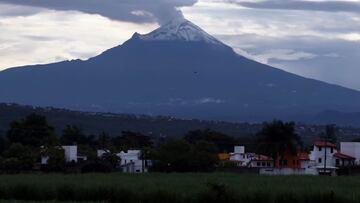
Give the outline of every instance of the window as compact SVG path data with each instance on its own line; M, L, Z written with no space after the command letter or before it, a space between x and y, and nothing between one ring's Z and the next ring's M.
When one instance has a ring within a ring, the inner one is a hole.
M262 162L262 166L266 166L266 163L264 162Z
M339 166L340 164L340 160L338 159L336 159L336 166Z
M257 166L260 166L260 162L257 162Z
M319 151L322 151L322 147L319 147Z
M270 167L270 162L267 162L267 166Z
M332 146L330 151L331 151L332 154L333 152L333 148Z
M318 163L322 163L322 158L319 158L318 161Z

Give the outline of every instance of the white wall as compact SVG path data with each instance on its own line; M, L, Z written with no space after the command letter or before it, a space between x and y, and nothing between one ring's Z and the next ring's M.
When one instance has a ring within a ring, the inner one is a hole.
M243 146L235 146L234 149L234 153L238 153L243 154L245 153L245 147Z
M326 148L326 166L329 167L335 167L335 159L333 156L337 151L334 147L333 150L332 154L331 152L331 147L320 147L323 150L319 151L319 147L315 146L314 145L314 149L310 152L310 160L316 161L314 162L316 166L324 166L325 156L325 148ZM321 158L321 163L319 163L319 158Z
M146 163L140 158L141 154L141 151L139 150L129 150L126 152L121 152L117 154L121 160L120 165L122 166L127 165L131 165L133 166L126 167L126 171L123 172L136 173L147 172L147 169L144 164Z
M65 160L67 162L77 162L78 160L78 149L76 145L72 146L62 146L63 150L64 148Z
M355 164L360 165L360 142L341 142L340 145L340 149L342 153L346 154L355 158L356 158L355 163Z

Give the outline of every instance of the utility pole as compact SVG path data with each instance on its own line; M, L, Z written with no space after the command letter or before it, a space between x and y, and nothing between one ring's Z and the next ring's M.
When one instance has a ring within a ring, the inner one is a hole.
M324 147L325 145L324 150L324 154L325 152L324 157L324 173L326 173L326 169L327 155L327 139L325 139L325 142Z

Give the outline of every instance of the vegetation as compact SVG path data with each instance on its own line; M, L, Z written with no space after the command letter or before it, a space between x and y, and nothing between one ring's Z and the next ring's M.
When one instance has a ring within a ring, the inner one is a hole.
M288 123L277 120L275 120L271 123L265 123L263 128L258 134L258 143L259 143L257 151L263 154L267 155L271 157L275 160L279 157L282 157L287 151L295 155L297 151L302 144L301 138L295 133L294 123Z
M214 202L218 203L227 202L266 203L270 202L283 203L296 202L301 203L305 202L328 203L336 202L337 203L351 203L360 201L360 191L357 189L360 185L360 180L349 177L321 177L299 176L258 176L214 173L212 174L158 174L137 175L113 174L108 175L100 174L76 175L24 175L10 176L8 175L0 177L0 197L5 200L50 201L68 202L72 201L105 202L143 202L166 203L171 202L175 203L180 202L194 203L201 202Z

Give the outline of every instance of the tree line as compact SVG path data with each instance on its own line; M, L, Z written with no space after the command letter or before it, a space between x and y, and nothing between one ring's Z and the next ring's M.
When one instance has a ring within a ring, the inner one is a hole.
M59 146L68 145L78 145L78 153L87 157L87 161L80 166L89 171L93 171L100 168L107 169L103 171L112 171L117 170L119 159L116 153L133 149L141 150L143 159L153 160L152 171L169 172L190 172L194 171L201 172L208 172L216 170L219 165L218 153L232 152L235 145L244 145L248 151L260 153L275 158L289 150L294 153L299 149L303 149L302 141L299 135L295 131L295 124L291 122L284 122L277 120L268 123L264 123L263 128L255 135L249 136L245 136L238 138L208 129L202 130L194 130L190 131L180 138L163 138L157 139L137 132L127 131L122 132L121 135L110 135L105 132L95 135L87 135L79 126L69 125L63 129L61 135L57 135L55 129L48 124L46 117L36 114L31 114L23 119L12 121L5 135L0 137L0 170L4 172L18 172L34 170L34 166L38 165L42 154L45 153L49 158L48 163L45 168L46 171L64 171L68 168L75 167L75 163L65 163L64 154L63 149ZM329 127L325 134L335 137L335 127ZM98 149L108 150L106 154L100 158L96 155Z

